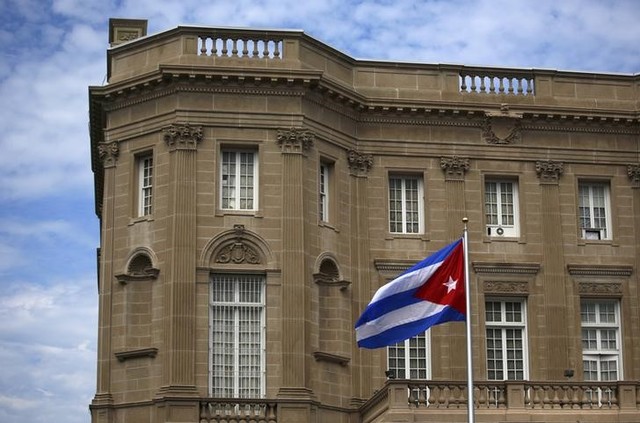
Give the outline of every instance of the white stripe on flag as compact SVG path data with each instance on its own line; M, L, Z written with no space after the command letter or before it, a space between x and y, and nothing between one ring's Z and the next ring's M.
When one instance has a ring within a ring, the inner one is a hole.
M400 325L420 320L440 312L448 306L430 302L425 300L410 305L387 313L374 320L368 322L356 328L356 337L358 341L378 334Z

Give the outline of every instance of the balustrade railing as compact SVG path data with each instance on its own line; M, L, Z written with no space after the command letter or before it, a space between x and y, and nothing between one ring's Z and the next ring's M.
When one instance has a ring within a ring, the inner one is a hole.
M276 37L255 36L248 34L219 34L204 34L198 35L198 55L203 56L244 58L253 58L282 59L283 39Z
M509 72L498 70L466 69L460 71L459 75L460 83L460 91L464 93L493 94L530 95L535 95L535 80L532 74L524 74L516 70Z
M569 384L535 384L526 384L525 396L525 407L535 409L551 409L558 408L581 409L613 409L619 407L618 396L618 387L615 383L577 384L573 383Z
M518 403L526 409L620 409L619 392L619 382L578 382L544 383L524 381L520 382L486 381L474 383L474 404L477 409L500 409L516 407ZM417 407L453 409L466 408L467 400L467 385L463 382L431 381L394 381L389 383L396 387L405 382L408 395L407 404ZM634 400L640 404L640 389L636 389ZM509 394L520 398L509 398ZM639 404L629 404L634 407Z
M241 399L209 399L200 401L200 423L223 423L232 422L277 423L277 404L274 402L261 402L260 400L250 399L245 400Z

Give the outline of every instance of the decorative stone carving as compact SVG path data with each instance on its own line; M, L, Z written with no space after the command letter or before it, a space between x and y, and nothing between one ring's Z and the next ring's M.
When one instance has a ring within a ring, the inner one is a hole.
M545 161L536 161L536 170L537 174L540 179L541 184L558 184L559 178L564 171L563 167L563 163L559 162L554 162L550 160Z
M634 188L640 188L640 164L629 164L627 167L627 172L628 176L631 181Z
M315 135L312 131L300 128L292 128L287 130L279 129L276 137L277 143L280 146L282 153L303 153L309 150L314 145Z
M352 172L356 174L363 173L367 173L371 168L373 164L373 156L370 154L364 154L359 152L355 150L349 150L347 153L347 157L348 165Z
M516 143L521 141L521 128L522 128L520 116L515 115L501 109L501 114L488 114L484 121L482 129L482 138L489 144L509 144Z
M441 167L445 173L445 180L454 180L458 181L460 180L464 180L464 176L465 172L469 170L469 158L463 158L456 156L451 157L441 157Z
M586 281L582 282L579 282L578 286L579 294L585 296L599 296L603 295L614 296L621 296L623 292L622 291L622 284L619 282L605 282Z
M235 240L221 249L216 255L215 260L217 263L228 264L226 263L239 264L245 263L248 264L260 264L260 256L257 251L244 240L243 237L245 229L243 225L234 225L234 229L236 236Z
M488 280L484 282L484 292L494 294L510 294L527 295L529 292L529 286L528 282L524 281L496 281Z
M105 143L98 145L98 154L100 159L103 163L103 167L107 168L115 166L117 159L119 155L119 146L118 142L114 141L110 143Z
M194 150L197 148L197 144L202 141L203 137L202 126L192 126L188 123L183 124L173 124L163 130L164 132L164 140L171 151L180 149L185 150Z

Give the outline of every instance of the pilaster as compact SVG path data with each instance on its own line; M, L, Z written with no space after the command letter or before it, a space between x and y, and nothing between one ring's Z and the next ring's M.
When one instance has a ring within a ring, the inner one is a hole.
M355 322L373 294L372 290L371 277L368 271L370 264L369 216L368 173L373 165L373 157L369 154L364 154L355 150L349 150L347 154L347 163L350 169L351 215L350 227L352 232L351 237L352 276L353 280L352 289L353 300L352 309L352 321ZM361 349L353 342L352 357L352 392L354 396L351 400L356 406L362 399L370 398L374 384L372 377L376 373L381 374L383 370L376 367L373 360L375 353Z
M164 130L164 140L170 152L169 199L168 239L166 253L168 259L164 282L165 298L165 314L164 337L165 337L163 386L160 391L160 396L192 395L196 394L195 382L196 260L196 149L203 137L201 127L191 127L188 123L171 125Z
M298 128L277 131L277 141L282 153L282 344L282 362L283 370L281 387L278 396L284 398L309 398L313 396L309 386L311 361L310 340L310 321L311 299L305 269L305 247L304 218L305 214L303 197L304 193L303 187L306 153L313 145L315 135L310 131Z
M572 311L568 309L568 291L571 285L566 280L561 218L559 181L564 169L563 163L548 160L536 162L536 171L540 181L541 198L543 262L545 264L542 270L544 309L544 337L540 343L540 356L552 358L546 361L546 372L542 369L543 377L550 380L561 380L564 376L564 370L574 368L576 363L573 363L573 335L571 326L573 321Z
M446 232L448 243L461 238L463 229L462 220L466 216L465 199L465 175L470 167L468 158L455 156L441 158L440 164L445 176L445 196L447 223ZM441 355L439 359L442 364L438 377L454 380L462 380L466 378L466 345L465 326L460 324L452 324L437 329L441 331L447 331L447 342L441 342L439 346ZM473 294L470 298L476 298ZM444 370L447 374L441 374Z
M114 141L109 143L99 144L98 149L98 154L103 166L104 178L101 222L101 238L99 278L99 303L97 363L97 391L91 405L92 417L93 422L111 422L111 412L109 407L112 403L111 382L111 366L113 358L111 349L112 307L112 286L115 279L113 270L115 201L115 176L117 160L119 156L119 143Z

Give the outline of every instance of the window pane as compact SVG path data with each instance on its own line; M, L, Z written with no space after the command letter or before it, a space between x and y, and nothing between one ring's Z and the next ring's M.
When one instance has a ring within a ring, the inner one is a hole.
M416 177L400 177L397 176L389 178L389 230L393 233L420 233L421 229L422 209L422 201L420 179Z
M263 396L263 368L264 294L264 277L257 275L214 275L211 284L211 388L213 396L249 398L258 398Z

